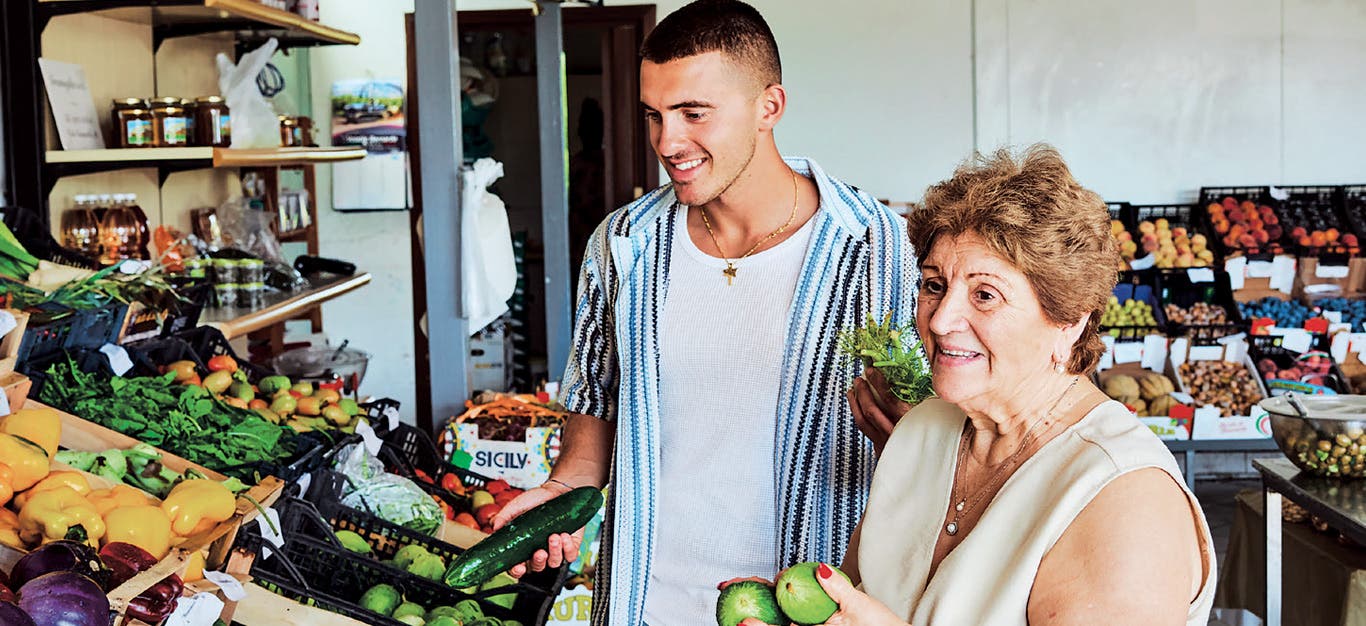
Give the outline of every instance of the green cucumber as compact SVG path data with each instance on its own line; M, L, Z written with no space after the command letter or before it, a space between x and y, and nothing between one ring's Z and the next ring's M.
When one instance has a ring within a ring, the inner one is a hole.
M601 507L604 499L601 491L592 487L580 487L561 495L522 514L477 544L457 556L446 571L444 581L449 587L466 588L483 584L499 573L527 560L538 550L546 547L549 537L556 534L576 532L587 524Z

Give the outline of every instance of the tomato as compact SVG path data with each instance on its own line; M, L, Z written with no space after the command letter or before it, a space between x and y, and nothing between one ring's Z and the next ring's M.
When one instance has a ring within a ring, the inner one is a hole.
M238 371L239 367L238 363L230 356L226 355L218 355L208 359L207 366L211 372L226 371L230 373L234 373Z
M441 484L442 488L451 493L457 495L463 495L467 492L465 486L456 474L452 473L448 473L441 477Z

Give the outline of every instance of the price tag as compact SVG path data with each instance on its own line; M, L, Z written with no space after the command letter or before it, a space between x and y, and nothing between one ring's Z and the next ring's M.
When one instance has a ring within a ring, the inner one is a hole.
M1246 276L1249 278L1271 278L1273 270L1273 262L1269 261L1246 261Z
M121 346L113 344L106 344L98 351L105 354L115 375L121 376L131 370L133 366L131 359L127 351Z
M1329 319L1319 317L1317 318L1311 318L1306 320L1303 325L1303 329L1313 333L1326 334L1329 329Z
M1276 256L1272 264L1272 272L1270 276L1269 287L1288 294L1293 291L1296 275L1296 258L1289 256Z
M1247 258L1243 257L1236 257L1226 261L1225 265L1225 269L1230 278L1230 282L1232 290L1238 290L1243 288L1246 275Z
M1350 332L1352 325L1349 323L1333 323L1329 325L1327 333L1330 337L1335 336L1340 333L1345 333Z
M1161 335L1149 335L1144 338L1144 343L1142 365L1144 368L1156 371L1162 371L1167 358L1167 338Z
M1324 310L1321 315L1333 324L1342 324L1342 313L1338 311Z
M1279 187L1271 186L1269 189L1269 195L1274 199L1280 201L1288 200L1290 196L1289 192Z
M1114 355L1114 363L1119 364L1139 362L1143 360L1144 347L1143 343L1130 341L1115 344Z
M1325 279L1342 279L1347 277L1349 273L1349 266L1328 265L1318 264L1315 268L1315 277Z
M1173 392L1168 394L1179 403L1189 405L1194 405L1194 398L1189 394L1184 392Z
M1212 283L1215 279L1215 274L1213 268L1189 268L1186 272L1191 283Z
M380 450L383 444L382 440L376 435L372 427L363 419L358 421L356 428L356 433L362 437L364 447L373 456L378 456Z
M211 570L204 570L203 574L206 579L218 585L224 596L230 601L239 602L247 596L244 588L240 582L234 577L228 574Z
M258 519L259 528L263 539L278 548L283 546L284 542L284 537L282 531L282 527L278 512L273 508L265 508L263 515L264 519Z
M1101 338L1105 348L1098 365L1097 369L1102 371L1114 367L1114 361L1115 339L1111 336L1107 334L1103 334Z
M176 609L166 618L165 626L212 626L222 613L225 603L215 595L207 592L200 592L191 597L178 599Z
M1151 254L1129 262L1130 269L1136 271L1149 269L1155 266L1156 260L1155 255Z
M13 411L9 403L8 398L4 393L0 393L0 416L5 416L9 415Z
M306 497L308 492L309 487L311 483L312 476L311 472L303 475L296 481L299 488L299 497Z
M1223 360L1224 354L1224 347L1220 345L1214 345L1212 346L1192 346L1189 351L1189 355L1188 359L1191 361L1214 361Z
M1282 339L1281 347L1293 352L1301 354L1309 350L1312 344L1313 338L1309 332L1297 329L1292 329L1292 332L1286 333Z
M398 410L391 406L385 408L383 411L383 415L386 420L387 427L390 432L396 430L400 422L400 418Z

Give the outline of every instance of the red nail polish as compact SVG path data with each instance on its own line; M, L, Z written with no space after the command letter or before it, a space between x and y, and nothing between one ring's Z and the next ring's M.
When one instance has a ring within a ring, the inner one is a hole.
M818 568L818 574L820 578L825 579L829 579L832 575L832 570L825 563L821 563Z

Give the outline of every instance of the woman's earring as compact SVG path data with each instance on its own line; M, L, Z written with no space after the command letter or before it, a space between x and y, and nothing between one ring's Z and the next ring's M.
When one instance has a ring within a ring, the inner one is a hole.
M1064 364L1060 362L1054 362L1054 370L1059 374L1064 374L1065 370Z

